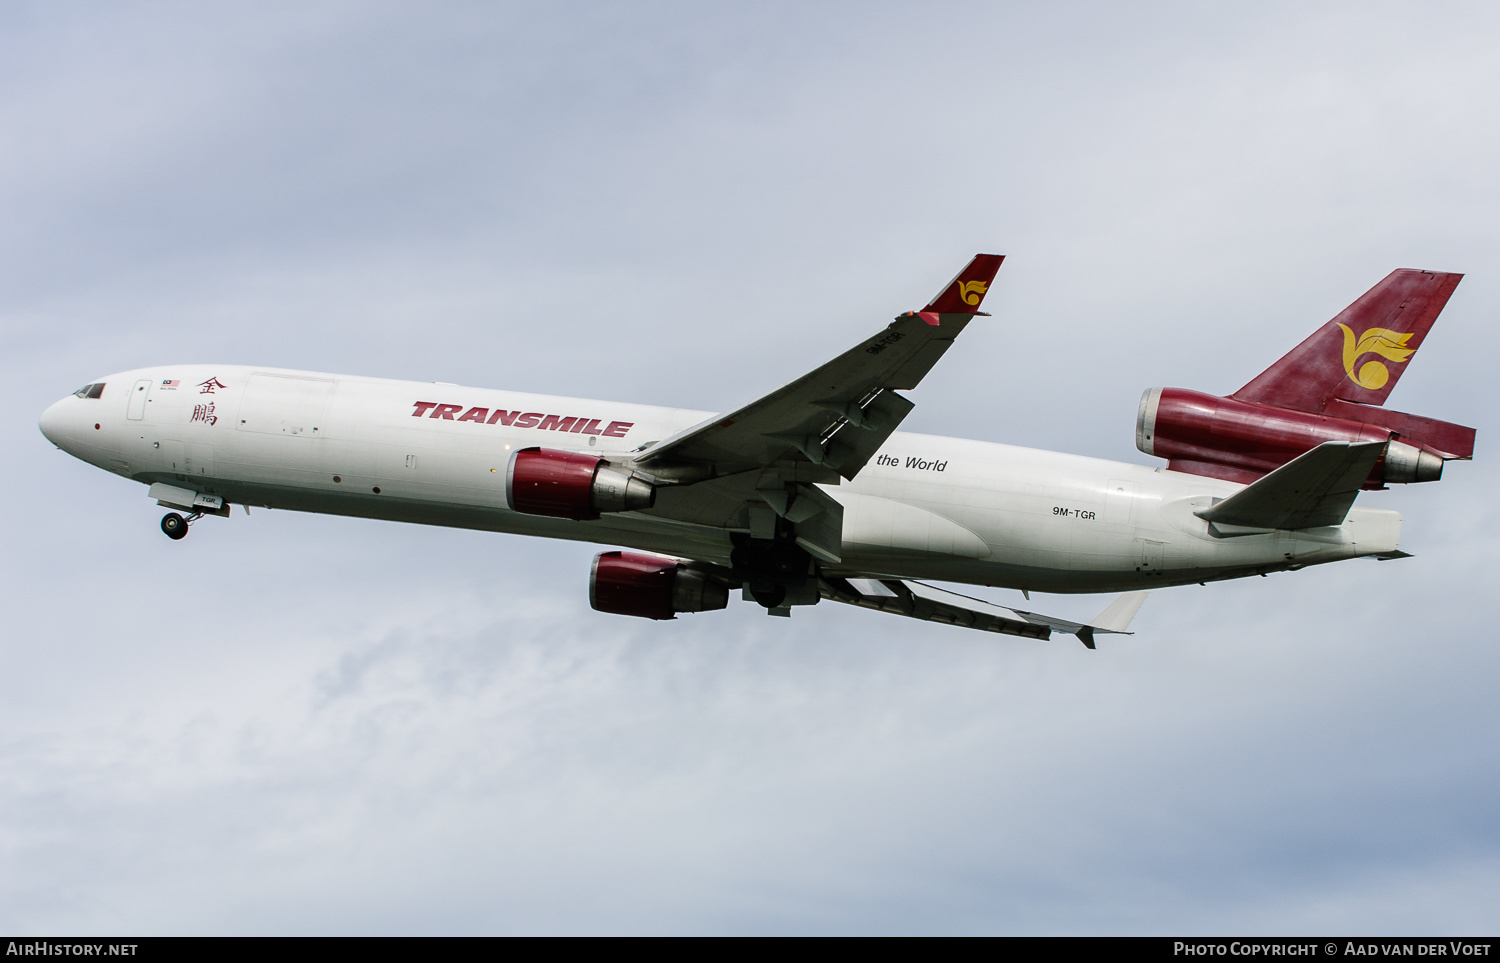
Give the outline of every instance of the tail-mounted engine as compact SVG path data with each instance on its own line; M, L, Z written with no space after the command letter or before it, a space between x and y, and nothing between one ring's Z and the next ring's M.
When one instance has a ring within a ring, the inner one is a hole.
M728 587L712 577L707 567L666 557L636 552L612 551L599 554L594 561L590 581L590 604L597 611L662 620L673 619L677 613L724 609L728 602Z
M506 498L509 509L521 513L579 520L598 519L602 513L649 509L655 502L655 486L631 472L611 467L610 462L597 456L532 447L516 451L510 460L506 478Z
M1226 398L1177 388L1150 388L1142 398L1137 424L1137 446L1141 451L1169 459L1169 469L1248 484L1326 442L1384 443L1386 448L1363 487L1439 480L1445 460L1472 458L1476 432L1472 428L1386 409L1383 405L1462 278L1460 274L1398 268L1242 388Z
M1387 442L1387 449L1363 487L1380 488L1384 484L1435 481L1441 477L1445 457L1467 457L1472 453L1473 429L1367 406L1335 402L1334 412L1358 417L1343 418L1236 400L1184 389L1154 387L1143 394L1137 420L1137 447L1144 453L1169 459L1169 469L1248 483L1327 441Z

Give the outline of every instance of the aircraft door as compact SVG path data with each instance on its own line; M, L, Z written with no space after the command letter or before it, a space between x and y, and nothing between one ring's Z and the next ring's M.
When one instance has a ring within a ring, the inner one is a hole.
M1162 573L1165 542L1147 539L1136 539L1141 550L1139 571L1143 574L1157 575Z
M136 382L133 386L127 407L127 420L141 421L144 417L149 390L152 384L152 380L144 379Z

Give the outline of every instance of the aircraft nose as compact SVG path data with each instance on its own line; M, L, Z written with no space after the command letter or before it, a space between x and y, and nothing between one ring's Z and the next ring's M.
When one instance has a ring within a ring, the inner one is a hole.
M38 423L42 434L57 447L66 449L67 442L71 440L73 419L69 415L68 409L71 398L65 398L49 406L42 414Z

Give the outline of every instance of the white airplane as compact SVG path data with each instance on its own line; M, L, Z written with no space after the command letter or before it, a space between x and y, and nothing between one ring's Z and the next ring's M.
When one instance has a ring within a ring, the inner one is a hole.
M203 515L228 516L234 504L395 520L628 546L597 555L590 578L590 603L598 611L657 619L724 608L735 588L776 616L827 599L926 620L1039 639L1066 631L1093 648L1095 634L1124 633L1149 588L1249 576L1356 557L1399 558L1400 515L1352 505L1360 489L1439 478L1445 460L1472 457L1475 430L1380 407L1462 276L1398 269L1234 396L1222 398L1179 389L1148 389L1138 413L1137 447L1170 462L1162 468L895 430L914 405L898 392L916 387L976 314L1003 258L980 254L922 310L910 312L821 367L742 407L722 414L457 386L232 365L179 365L132 370L99 378L48 408L39 421L44 437L76 458L149 486L148 496L170 509L160 527L177 540ZM1127 592L1087 624L1004 607L927 585L928 580L1060 593Z

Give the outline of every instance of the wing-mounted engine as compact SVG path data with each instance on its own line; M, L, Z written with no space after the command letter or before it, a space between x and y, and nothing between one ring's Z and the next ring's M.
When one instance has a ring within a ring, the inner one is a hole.
M627 470L612 467L610 461L594 455L533 447L515 451L507 467L506 494L508 508L521 513L579 520L598 519L602 513L650 509L654 505L656 489L652 483Z
M728 586L716 576L712 566L695 562L682 562L673 558L637 552L612 551L601 554L594 559L590 580L590 604L596 611L661 620L673 619L679 613L725 609L728 602Z
M727 532L734 547L731 558L733 580L773 615L788 615L794 606L815 604L820 597L817 576L820 566L839 564L843 547L843 506L823 488L854 479L912 409L914 403L897 392L915 388L975 317L1003 259L1000 255L978 254L922 310L905 312L884 328L818 368L756 400L693 426L631 455L628 468L659 487L651 516ZM581 462L566 484L572 495L537 499L562 517L584 517L584 493L593 484Z
M1385 443L1363 487L1439 480L1445 460L1472 458L1475 436L1473 428L1385 409L1383 404L1461 279L1459 274L1403 269L1393 272L1232 396L1220 397L1178 388L1150 388L1142 397L1137 420L1137 446L1143 452L1168 459L1170 469L1248 484L1327 442Z

